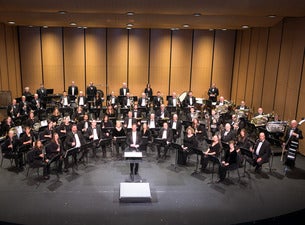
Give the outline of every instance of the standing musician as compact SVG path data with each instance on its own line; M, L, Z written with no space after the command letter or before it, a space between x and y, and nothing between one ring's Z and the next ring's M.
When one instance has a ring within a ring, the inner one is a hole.
M74 101L75 101L76 98L78 94L78 87L76 86L74 81L72 81L70 86L68 88L68 94L73 102Z
M50 168L49 161L45 156L44 147L41 141L39 140L38 140L35 145L34 149L29 153L29 158L28 158L30 166L31 165L36 166L43 167L43 177L46 181L47 180L51 177L49 176L50 172Z
M37 93L40 100L43 101L44 99L43 98L47 96L47 93L45 87L44 89L44 84L41 83L40 86L39 90L38 88L36 92Z
M212 102L217 102L217 96L219 95L219 91L218 88L217 88L215 83L214 82L210 88L209 88L208 92L209 100Z
M2 156L2 157L10 159L14 159L16 167L20 170L23 170L23 157L21 152L19 152L19 149L20 141L16 135L15 134L13 130L9 130L6 138L1 147L3 155Z
M173 134L172 129L169 128L167 122L165 122L164 121L163 126L160 130L158 137L159 138L163 139L166 141L162 144L157 144L157 146L158 154L157 159L161 158L161 147L164 147L164 154L162 158L165 159L166 159L166 155L171 143L173 139Z
M292 120L290 124L290 126L287 130L285 136L285 143L282 144L284 145L283 148L286 148L284 149L288 150L288 155L287 155L285 164L290 167L293 168L295 164L295 154L294 155L290 155L289 153L289 149L293 149L296 151L293 153L297 153L296 152L298 148L298 144L300 139L303 139L302 131L298 128L298 124L296 120Z
M32 96L32 92L31 94L30 89L29 87L25 87L24 90L25 91L21 94L26 97Z
M146 88L145 87L144 92L147 98L148 97L149 98L153 96L153 91L149 83L147 83Z
M126 143L130 151L137 151L141 145L142 144L142 140L140 132L137 131L137 125L135 122L133 125L132 123L132 128L131 132L129 132L126 139ZM138 175L139 163L130 163L130 172L131 176L133 174Z
M60 137L58 133L54 133L53 136L52 140L46 145L46 157L51 161L49 162L54 161L54 159L60 155L57 162L57 170L60 174L62 172L63 156L63 151L64 153L63 146L63 145L60 139Z
M271 154L271 150L270 143L266 140L264 131L263 133L262 131L260 134L259 132L259 138L256 142L253 149L251 146L250 150L253 154L253 157L250 161L251 164L256 167L255 170L255 172L260 172L261 168L262 168L262 164L270 162L269 161L269 159ZM245 159L248 161L250 160L249 159Z
M119 148L120 146L123 151L124 149L125 143L117 140L117 137L122 137L126 136L125 130L123 129L121 121L117 120L116 123L116 125L114 129L113 128L113 132L112 134L116 150L116 155L118 158L119 154Z
M201 171L203 171L205 170L207 166L209 161L209 157L217 157L217 159L220 155L221 146L219 142L219 139L217 135L214 135L212 138L212 143L204 153L203 151L203 156L201 158Z
M128 88L126 83L124 82L122 85L122 86L119 91L120 96L126 96L129 91L129 88Z
M71 130L72 131L67 134L64 144L66 152L68 149L75 148L79 148L83 145L85 144L85 140L82 134L82 132L77 130L77 125L75 124L73 124ZM64 160L64 172L68 172L68 158L67 156ZM87 152L87 149L83 151L81 156L79 160L81 161L84 158L88 151ZM77 164L77 155L76 153L71 157L73 157L74 163Z
M93 101L93 99L97 92L97 88L93 85L93 82L90 82L88 88L87 86L86 92L87 100L89 101Z
M185 97L184 102L184 107L189 107L187 108L193 107L195 106L196 100L196 99L193 95L192 91L189 91L187 96Z

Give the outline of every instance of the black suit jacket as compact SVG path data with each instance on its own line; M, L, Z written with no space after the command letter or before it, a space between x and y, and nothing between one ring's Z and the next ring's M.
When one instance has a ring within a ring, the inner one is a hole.
M44 88L39 88L39 90L38 88L36 92L38 95L39 99L43 99L42 98L47 96L46 89Z
M120 96L127 96L125 95L127 94L124 95L124 89L122 88L120 88L119 92ZM126 88L126 93L128 93L129 92L129 88Z
M127 134L126 141L127 145L130 147L131 144L133 144L132 132L130 132ZM136 134L136 142L135 144L140 146L142 143L141 133L137 131Z
M96 87L94 86L88 86L86 90L86 94L89 99L94 99L92 98L96 95L97 91Z
M124 120L124 126L127 127L128 125L129 117L126 117ZM130 120L132 120L131 124L136 123L137 123L137 121L133 116L132 119Z
M72 93L72 86L69 86L68 89L68 94L69 96L73 96ZM74 96L78 95L78 87L76 86L74 86Z
M217 100L217 96L219 95L219 91L218 88L214 87L216 88L211 88L213 87L209 88L208 92L209 100L213 102L216 102ZM216 96L211 96L211 95L215 95Z
M190 102L190 97L188 96L186 96L184 100L184 106L186 107L190 106L194 106L196 102L196 99L193 95L192 98L192 105Z
M162 114L161 109L159 109L158 111L157 109L156 116L159 120L160 119ZM165 109L164 110L164 118L169 118L170 116L169 112Z
M103 132L101 130L100 126L96 126L96 128L98 139L105 138ZM93 135L93 129L91 125L87 130L84 136L88 139L90 139L90 136Z
M160 105L164 103L163 98L164 97L159 97L159 101L157 96L155 96L153 100L153 103L154 107L160 107Z
M176 124L175 134L173 135L180 135L182 128L182 124L180 120L178 120ZM172 128L173 124L173 120L170 120L169 125L169 126L173 131L174 129Z
M266 140L265 140L262 145L260 149L259 154L257 155L260 159L261 157L263 161L266 162L268 161L271 154L271 152L270 143ZM256 155L256 151L259 143L261 141L257 140L254 147L254 153L252 154Z
M167 131L167 137L166 141L171 143L173 139L173 133L172 129L168 128ZM162 138L163 134L163 131L166 129L162 128L161 128L159 132L158 138Z
M140 97L138 101L138 106L140 107L146 107L147 105L147 99L145 98ZM143 100L145 104L143 105L145 106L142 106L142 104Z
M295 130L293 132L298 134L299 136L298 138L294 136L292 136L290 137L290 132L291 132L292 128L290 127L289 127L286 132L285 137L285 141L287 142L289 140L289 143L287 143L289 145L291 141L295 141L297 142L300 140L298 139L303 139L302 131L298 128L295 128ZM288 138L291 137L289 138L291 139Z
M71 144L74 143L72 142L76 143L76 140L74 134L71 132L69 132L66 137L64 144L65 148L65 150L67 150L74 147L76 146ZM84 145L86 143L84 138L81 132L79 131L77 131L77 132L81 145Z
M221 140L222 142L226 142L226 143L232 140L235 140L236 136L236 133L232 130L230 130L228 134L225 136L224 133L225 135L225 130L221 132Z
M168 106L173 106L173 98L172 97L168 99ZM176 98L176 105L177 107L180 103L180 102L179 98Z
M83 98L84 105L88 104L87 103L87 98L84 96L79 96L77 99L77 103L79 106L80 99Z

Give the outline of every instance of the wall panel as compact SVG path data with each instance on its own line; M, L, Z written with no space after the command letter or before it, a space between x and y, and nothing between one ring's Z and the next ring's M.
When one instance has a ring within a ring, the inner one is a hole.
M107 29L107 54L108 80L109 92L114 91L115 95L119 95L119 90L123 82L127 82L127 65L128 43L128 31L125 29Z
M214 31L196 30L194 32L193 53L192 70L191 85L191 89L193 92L194 96L208 98L207 92L211 84L211 79L212 59L213 53Z
M42 70L41 44L40 33L40 28L36 27L28 28L30 27L19 27L20 45L20 56L21 60L22 82L23 87L29 86L33 95L40 86L43 81Z
M140 96L146 86L148 82L148 75L149 53L149 29L133 29L128 33L130 34L129 39L129 71L128 84L130 91L132 95Z
M162 30L155 29L151 30L150 63L150 82L155 95L158 90L166 96L169 92L169 80L170 56L171 38L171 34L169 30Z
M92 81L97 88L102 90L106 95L106 29L85 29L86 62L86 86Z
M242 47L241 47L243 35L243 32L239 31L237 31L235 51L234 60L234 64L232 84L231 95L231 100L234 100L232 101L237 102L238 95L237 90L238 90L239 78L239 74L241 58Z
M63 56L62 33L62 28L50 28L41 30L42 46L42 58L43 66L44 84L46 88L50 88L54 89L54 93L62 93L64 89L63 61Z
M64 28L63 32L64 44L64 67L65 83L66 85L65 90L71 83L71 81L75 81L76 85L85 93L85 67L84 44L84 30L75 28Z
M0 55L3 57L0 57L0 89L3 90L9 90L9 85L8 66L6 54L7 50L6 39L6 27L2 24L0 24Z
M231 90L231 86L233 67L234 52L235 44L235 39L236 31L216 31L214 52L213 67L212 82L215 82L220 91L220 95L224 95L225 99L230 99Z
M192 47L192 30L181 30L177 31L172 31L172 50L171 63L170 84L170 88L169 95L173 92L180 93L184 91L188 91L190 88L191 61ZM202 84L195 84L192 86L199 86Z

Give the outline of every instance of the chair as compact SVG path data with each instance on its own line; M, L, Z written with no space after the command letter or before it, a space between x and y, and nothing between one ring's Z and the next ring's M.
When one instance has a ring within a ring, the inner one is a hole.
M26 160L27 170L26 177L28 177L30 169L36 169L37 174L38 178L40 176L39 173L39 168L43 166L39 165L34 164L31 160L32 159L32 155L34 152L34 150L29 150L31 151L27 152L26 156Z
M237 163L231 167L227 170L228 177L230 176L230 172L233 171L237 171L238 177L238 181L240 181L240 175L239 170L240 160L241 160L239 155L237 155Z
M2 167L3 163L4 158L5 159L8 159L10 162L11 168L13 164L13 158L11 157L6 157L4 152L3 154L2 147L2 146L0 146L1 150L1 163L0 167Z

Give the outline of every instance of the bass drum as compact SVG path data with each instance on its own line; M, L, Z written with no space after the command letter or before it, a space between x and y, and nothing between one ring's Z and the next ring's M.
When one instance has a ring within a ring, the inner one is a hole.
M180 99L178 100L182 103L180 104L183 104L183 102L186 97L188 93L189 92L185 91L181 93L178 98Z

